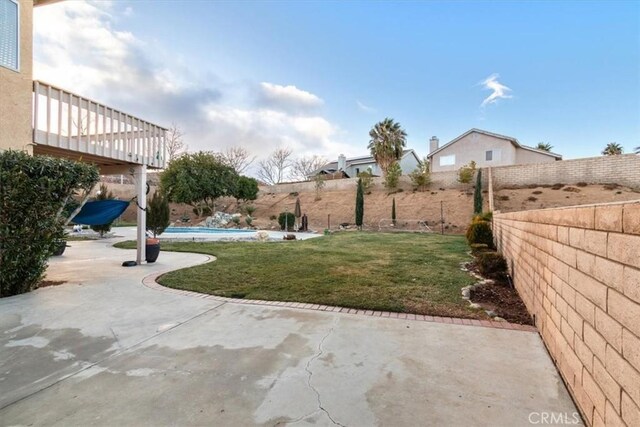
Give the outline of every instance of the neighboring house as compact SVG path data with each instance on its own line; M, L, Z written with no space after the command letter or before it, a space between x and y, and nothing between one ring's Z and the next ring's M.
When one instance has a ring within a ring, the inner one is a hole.
M163 168L165 164L165 129L161 127L66 90L38 81L33 81L33 8L53 3L60 0L0 0L0 151L12 149L24 151L34 155L46 155L66 158L96 165L101 175L120 174L132 175L136 183L138 202L142 209L146 204L146 182L147 168L156 169ZM139 264L145 257L146 217L143 210L139 208L137 217L138 231L138 247L137 260Z
M472 129L439 148L439 140L435 136L430 139L430 152L427 156L430 162L432 172L450 171L457 170L464 165L474 161L478 167L487 167L550 162L562 160L561 155L532 148L520 144L516 138L497 134L478 129Z
M328 175L334 178L350 178L357 177L359 173L369 171L375 176L382 176L382 171L372 155L352 158L347 159L342 153L336 161L328 163L313 173L312 177L319 174ZM402 170L402 174L405 175L413 171L418 167L420 160L412 148L403 151L402 156L399 162Z

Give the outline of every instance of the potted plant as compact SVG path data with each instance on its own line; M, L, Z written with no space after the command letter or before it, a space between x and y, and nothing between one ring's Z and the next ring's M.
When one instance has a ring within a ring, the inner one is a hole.
M148 202L146 212L146 217L147 229L153 233L153 238L147 238L146 243L146 260L148 263L152 263L156 261L160 252L160 243L157 237L170 225L170 212L168 200L164 195L159 192L155 192L152 197Z

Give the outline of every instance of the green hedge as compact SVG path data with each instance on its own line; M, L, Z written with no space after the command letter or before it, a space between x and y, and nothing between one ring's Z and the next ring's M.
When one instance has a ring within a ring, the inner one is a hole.
M96 167L63 159L29 155L19 151L5 151L0 154L0 298L27 292L35 288L42 278L46 269L48 259L53 252L56 241L64 237L64 207L77 190L89 191L100 178Z

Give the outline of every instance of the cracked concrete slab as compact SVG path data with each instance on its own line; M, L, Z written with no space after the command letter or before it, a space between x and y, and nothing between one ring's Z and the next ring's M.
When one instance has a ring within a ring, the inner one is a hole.
M143 287L141 279L152 272L205 262L205 256L163 252L157 264L125 269L119 265L133 253L112 248L102 242L76 242L62 258L52 261L51 279L66 277L69 283L0 301L0 425L329 425L359 426L380 425L527 425L530 412L576 413L576 409L536 333L283 308L237 304L163 292Z

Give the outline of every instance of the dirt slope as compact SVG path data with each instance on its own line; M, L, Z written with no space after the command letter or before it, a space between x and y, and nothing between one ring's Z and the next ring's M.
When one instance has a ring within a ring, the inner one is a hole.
M424 192L415 192L408 188L389 196L383 187L375 188L365 196L365 228L377 230L381 220L391 220L392 198L396 198L396 209L398 222L401 229L408 222L407 228L416 228L416 220L424 221L433 229L440 232L440 207L442 202L446 233L463 233L471 219L473 206L473 191L471 187L466 190L433 188ZM307 214L310 228L321 231L327 227L328 214L331 216L331 226L333 230L343 223L353 224L355 220L355 185L353 189L337 191L322 191L317 201L315 192L304 192L288 194L271 194L261 191L258 199L252 203L257 209L253 215L255 219L253 225L259 228L270 229L277 227L277 221L269 219L286 210L294 212L296 198L300 197L302 212ZM565 185L552 186L512 189L502 189L495 192L495 208L504 212L640 199L640 192L613 185L563 186ZM190 206L172 204L172 220L180 223L180 217L186 214L191 218L187 225L197 224L205 219L195 217ZM235 199L221 199L217 208L231 213L239 211ZM135 221L135 206L130 206L123 216L124 221ZM488 210L487 193L484 191L485 210ZM244 217L240 225L245 226ZM390 221L384 221L386 226Z

